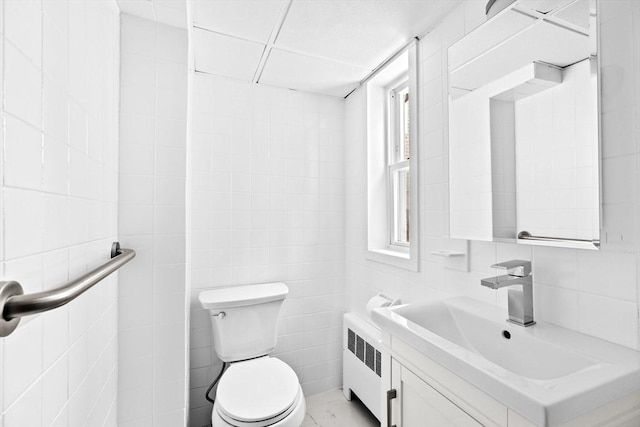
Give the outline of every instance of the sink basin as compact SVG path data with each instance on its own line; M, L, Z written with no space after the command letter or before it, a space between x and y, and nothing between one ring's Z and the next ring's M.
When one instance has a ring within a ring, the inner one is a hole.
M504 319L505 312L497 307L466 298L445 298L374 310L371 317L383 330L400 339L468 381L538 425L549 426L560 424L625 395L640 390L640 353L623 347L553 325L542 323L526 328L511 324Z
M412 324L408 327L419 326L492 362L501 367L523 377L535 380L549 380L558 378L598 366L601 361L564 347L559 346L537 338L520 327L503 322L492 321L461 305L459 300L443 300L429 303L405 305L395 310L396 314L405 318Z

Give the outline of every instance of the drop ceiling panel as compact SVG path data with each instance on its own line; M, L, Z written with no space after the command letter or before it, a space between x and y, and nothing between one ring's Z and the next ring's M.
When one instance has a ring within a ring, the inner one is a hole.
M261 83L298 90L343 97L356 88L360 80L370 72L370 70L352 65L312 57L277 49L272 49L259 81Z
M251 42L229 36L195 28L193 32L195 55L195 70L222 76L248 81L252 80L265 47L263 44Z
M248 40L264 43L268 41L270 35L282 10L286 7L288 1L274 0L193 0L193 17L194 25Z
M374 68L413 37L420 35L436 23L449 11L459 3L454 1L440 0L419 1L411 0L324 1L294 0L275 44L279 48L326 58L370 69Z

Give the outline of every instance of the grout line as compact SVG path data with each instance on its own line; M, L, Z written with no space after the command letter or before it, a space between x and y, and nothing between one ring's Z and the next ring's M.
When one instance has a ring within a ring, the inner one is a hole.
M261 77L268 59L287 17L292 4L293 0L289 0L286 4L282 6L273 28L262 55L252 81L258 84Z

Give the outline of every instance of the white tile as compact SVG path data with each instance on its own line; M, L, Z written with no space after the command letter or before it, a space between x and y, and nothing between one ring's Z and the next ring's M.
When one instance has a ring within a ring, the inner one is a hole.
M42 171L42 188L44 191L61 194L68 194L69 188L69 154L67 146L45 135L44 140L44 151Z
M43 204L46 214L44 218L43 248L45 251L64 247L69 245L69 203L66 196L62 196L45 194L43 196Z
M71 196L82 197L86 199L91 198L93 192L91 185L95 183L90 180L92 174L98 172L94 169L92 169L91 161L85 151L81 151L70 147L69 152L69 193Z
M119 178L119 188L118 192L119 196L119 203L126 204L152 204L154 200L154 180L152 175L137 175L121 174Z
M152 326L146 326L148 327L121 329L118 333L119 347L121 352L119 357L123 360L145 358L150 358L144 360L148 360L153 356Z
M579 318L578 329L580 332L622 345L632 348L637 348L638 341L637 303L583 293L580 293L578 299Z
M42 413L43 425L49 426L60 412L65 404L68 397L67 393L68 363L66 358L62 358L57 362L43 375L42 382Z
M4 339L4 375L3 379L4 393L3 407L7 408L15 402L18 397L34 384L42 372L42 321L38 319L21 325L8 337ZM16 404L22 409L17 409L15 413L22 413L25 396Z
M36 381L33 385L14 405L8 408L4 414L4 420L5 426L18 426L20 425L38 427L42 426L42 385L42 381Z
M539 283L548 286L554 286L571 289L576 289L578 285L578 251L572 249L552 248L537 246L533 248L533 260L532 262L534 281L537 285Z
M571 290L545 286L536 284L534 288L534 304L535 320L552 323L565 328L576 330L578 327L578 292Z
M121 174L127 174L150 175L154 173L154 150L153 146L133 144L128 144L120 147L120 157L119 170Z
M4 74L5 84L4 88L5 102L5 109L10 113L34 126L41 127L42 107L42 79L41 74L37 67L30 62L25 56L10 44L5 44L4 51L4 57L5 65Z
M156 58L131 54L123 53L121 59L121 83L128 83L150 87L155 87L156 81Z
M153 359L152 355L147 357L141 357L129 358L121 357L119 364L119 371L120 380L118 385L120 393L128 389L144 387L148 384L153 382L153 375L152 373Z
M122 112L129 114L152 116L155 114L155 99L154 88L150 86L143 86L135 84L122 82L121 87L121 99L120 104Z
M153 215L153 209L151 205L121 205L119 208L120 233L124 235L137 235L152 234L154 226Z
M68 83L68 46L66 22L57 24L64 26L64 29L59 29L54 21L45 14L42 24L43 31L42 50L42 69L45 74L62 87L67 87ZM66 13L66 5L59 2L55 5ZM46 4L52 2L43 2L43 6Z
M157 206L154 210L154 234L183 234L185 231L185 213L184 206Z
M43 87L43 129L47 136L55 138L58 142L67 143L69 135L69 103L67 94L62 90L60 86L55 83L50 79L45 77Z
M155 418L154 425L161 426L169 427L181 424L184 422L185 416L185 409L177 409L167 412L163 412L156 415ZM178 399L178 397L169 394L168 398Z
M154 143L155 129L155 118L151 115L127 114L123 114L120 120L120 134L121 150L124 145L134 144L151 146ZM186 136L186 126L185 128L185 138Z
M43 3L43 9L44 17L52 22L60 32L66 34L68 26L68 0L49 0Z
M174 147L181 146L185 146L186 142L186 120L174 119L163 119L156 122L156 136L157 134L156 142L158 146L169 146Z
M32 63L39 67L40 66L42 47L42 19L41 2L37 0L26 0L24 1L10 1L6 3L4 13L5 18L4 27L4 35L9 40L20 50L27 56Z
M155 172L158 175L173 176L181 177L186 175L186 154L184 149L178 148L158 147L155 152Z
M601 251L577 251L578 257L577 256L578 267L578 286L581 291L632 301L637 301L637 290L634 284L637 278L637 271L636 258L634 254L620 253Z
M166 89L170 89L186 91L187 81L187 69L185 66L184 62L177 62L166 60L158 60L157 75L158 80L157 83L157 87ZM176 105L175 109L186 108L184 105Z
M156 113L157 117L163 119L186 120L186 109L187 101L186 86L182 85L179 85L179 89L158 88L156 92Z
M187 53L187 30L165 25L158 25L158 57L159 59L182 63L185 70L186 70ZM186 16L182 15L174 10L170 12L166 12L175 15L174 19L184 20L184 25L186 25ZM180 0L177 4L183 4ZM161 13L161 14L165 13L164 9Z
M49 366L68 350L69 342L68 309L65 307L54 310L43 315L43 364L46 369Z
M5 217L5 255L8 259L37 253L42 250L43 216L43 202L42 197L39 193L23 190L5 189L4 195Z
M35 189L40 189L42 186L42 162L43 140L41 131L27 124L6 114L5 119L5 185L16 187Z
M157 44L156 30L157 24L148 20L129 15L125 12L122 16L121 21L121 40L124 40L121 44L122 52L136 55L147 56L154 56L156 51L156 42ZM122 3L131 3L128 1Z

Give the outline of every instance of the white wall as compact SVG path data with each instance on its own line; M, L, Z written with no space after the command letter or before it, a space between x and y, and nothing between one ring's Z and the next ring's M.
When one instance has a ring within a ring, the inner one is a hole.
M117 209L119 66L119 11L114 1L7 1L0 2L2 37L2 126L0 154L2 181L0 188L0 274L3 280L19 281L27 293L50 289L78 276L108 260L111 243L117 239ZM113 275L67 305L44 314L24 318L13 334L0 340L0 426L115 426L117 422L117 275Z
M122 14L121 31L121 85L119 205L119 230L122 245L137 250L137 257L120 275L119 302L119 426L178 426L186 423L186 347L187 313L185 275L185 234L186 119L187 97L187 34L185 30Z
M294 368L307 395L338 387L342 382L341 359L341 327L344 303L343 164L343 100L213 77L202 73L195 73L192 97L192 138L190 142L191 251L191 301L190 364L191 368L190 425L198 427L210 423L211 406L204 398L204 393L221 365L211 349L211 329L208 313L199 307L198 292L215 287L275 281L285 281L290 291L282 310L276 355Z
M602 248L599 252L483 242L470 242L470 273L449 269L441 258L430 255L431 251L449 247L455 243L448 239L448 146L446 78L447 47L484 21L483 2L467 1L451 13L421 41L420 180L421 260L419 273L413 273L366 260L366 142L364 138L365 106L362 89L347 98L345 139L346 283L349 309L364 312L367 299L381 290L407 301L415 300L435 290L457 295L466 295L494 304L506 313L504 291L494 291L480 286L480 278L498 274L488 266L496 262L515 258L532 259L534 273L535 314L537 318L633 348L640 348L638 332L639 272L640 121L636 120L640 107L640 1L600 1L602 78L603 186L604 200Z

